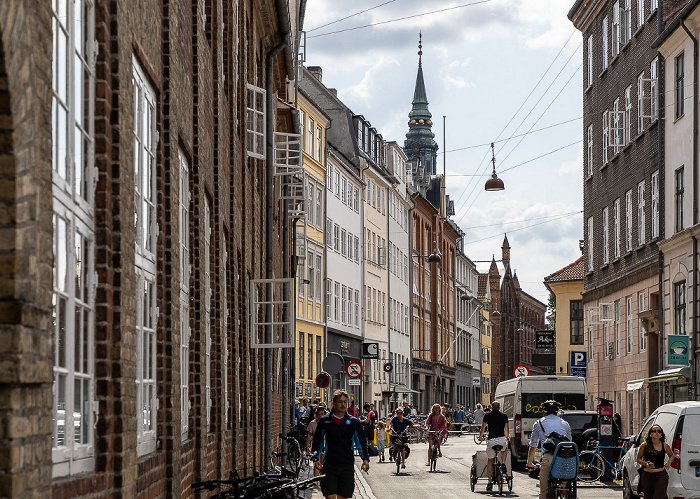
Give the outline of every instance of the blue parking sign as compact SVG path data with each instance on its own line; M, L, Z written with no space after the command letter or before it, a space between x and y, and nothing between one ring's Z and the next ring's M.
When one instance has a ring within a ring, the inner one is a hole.
M569 370L571 376L587 377L587 351L570 351Z

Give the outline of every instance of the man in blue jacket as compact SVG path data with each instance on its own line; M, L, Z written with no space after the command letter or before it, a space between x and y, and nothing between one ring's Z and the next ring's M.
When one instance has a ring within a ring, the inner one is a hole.
M359 448L361 457L363 461L362 468L366 473L369 469L369 457L365 432L359 420L347 413L349 397L347 392L343 390L336 390L333 395L332 408L331 412L318 420L317 427L313 437L312 452L323 451L323 462L317 462L316 467L323 470L325 476L321 483L321 489L324 496L329 499L348 499L352 497L354 490L354 460L353 445Z

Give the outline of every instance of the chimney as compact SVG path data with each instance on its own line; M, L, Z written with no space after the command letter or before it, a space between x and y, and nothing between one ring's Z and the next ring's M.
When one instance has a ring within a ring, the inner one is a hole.
M309 73L313 76L320 82L322 82L322 68L319 66L309 66L307 69Z

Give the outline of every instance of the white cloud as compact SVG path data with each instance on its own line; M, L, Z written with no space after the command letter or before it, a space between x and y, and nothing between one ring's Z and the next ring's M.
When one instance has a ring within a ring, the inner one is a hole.
M569 177L573 180L581 177L582 173L583 163L583 154L582 149L579 145L577 155L575 160L570 161L561 163L557 171L560 176L565 177Z

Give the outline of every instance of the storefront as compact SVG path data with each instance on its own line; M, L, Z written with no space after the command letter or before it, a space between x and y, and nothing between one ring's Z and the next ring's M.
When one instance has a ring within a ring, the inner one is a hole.
M335 389L345 389L350 396L350 401L355 403L355 405L360 411L362 406L362 387L363 379L361 378L356 381L350 380L345 372L345 366L352 361L362 362L361 354L362 350L362 343L361 338L329 327L327 330L327 356L336 356L341 359L343 368L337 373L331 373L331 390L329 390L329 398ZM357 382L358 384L350 385Z

